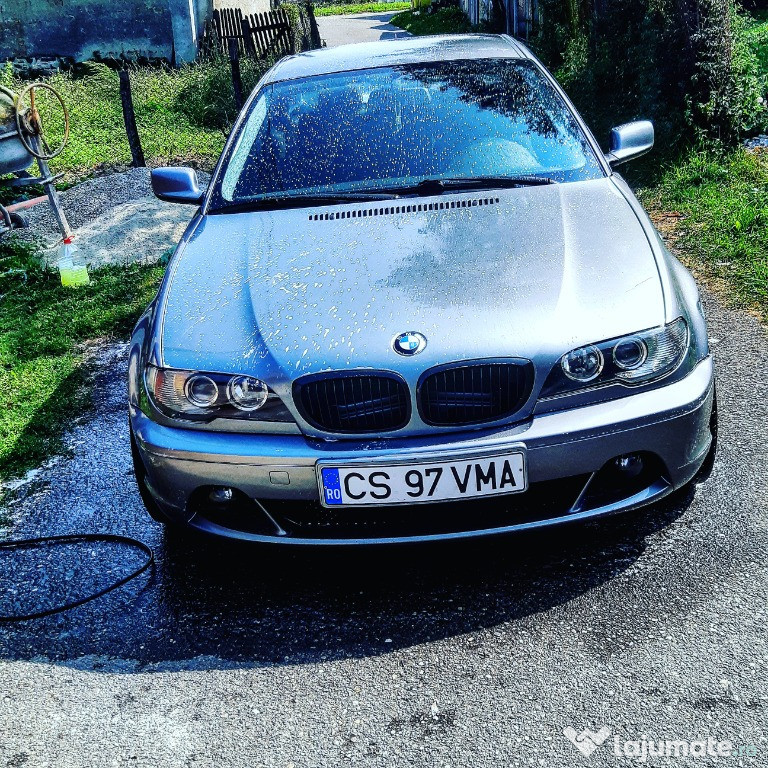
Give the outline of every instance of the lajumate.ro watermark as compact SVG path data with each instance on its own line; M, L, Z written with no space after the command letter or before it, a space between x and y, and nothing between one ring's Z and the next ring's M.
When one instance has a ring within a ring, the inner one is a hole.
M569 726L564 729L563 733L582 755L588 758L605 744L605 748L612 748L613 754L620 757L632 758L643 764L650 757L690 758L713 757L726 759L736 757L756 757L759 752L754 744L735 744L729 740L721 740L710 737L691 740L677 739L648 739L645 733L637 740L622 740L616 735L610 741L611 729L605 725L596 731L585 729L580 732Z

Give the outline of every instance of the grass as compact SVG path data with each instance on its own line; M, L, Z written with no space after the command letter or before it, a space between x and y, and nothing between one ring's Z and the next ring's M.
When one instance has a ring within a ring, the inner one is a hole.
M161 266L106 267L91 272L92 284L75 290L61 287L57 272L48 272L42 268L35 252L28 244L6 237L0 244L0 391L2 399L0 410L0 480L18 476L61 449L61 433L79 414L88 403L87 371L82 343L97 338L126 339L139 315L154 296L164 270Z
M472 27L466 14L458 7L447 7L430 14L425 12L417 13L410 11L405 11L392 18L391 23L415 35L447 34L452 33L466 33L472 31Z
M755 13L754 17L746 27L745 32L745 37L751 49L755 52L761 72L764 74L768 73L768 9Z
M712 279L729 288L728 293L741 304L757 310L763 319L768 321L768 152L750 152L739 148L728 152L714 149L693 151L665 172L657 186L640 192L642 201L662 222L663 233L676 248L687 265L704 280Z
M344 3L337 4L319 5L314 7L314 13L316 17L349 14L378 13L400 11L411 7L411 3L407 1L404 2L397 1L393 2Z
M185 163L204 168L212 167L223 147L226 127L237 116L226 62L206 62L174 70L161 67L139 67L131 71L132 92L138 127L148 165ZM50 163L52 171L64 173L64 184L71 184L103 169L120 168L129 165L131 157L124 126L117 73L102 64L89 63L76 73L60 72L45 80L60 92L70 112L71 130L69 143L64 152ZM52 138L61 134L62 122L58 111L50 109L44 100L39 103L46 128ZM0 77L0 83L18 92L24 85L6 68ZM259 72L246 72L246 87L254 82Z

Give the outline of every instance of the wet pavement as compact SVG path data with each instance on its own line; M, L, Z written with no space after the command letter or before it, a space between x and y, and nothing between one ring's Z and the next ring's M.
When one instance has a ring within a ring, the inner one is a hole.
M712 474L701 486L641 512L573 528L482 543L356 551L292 552L166 536L143 512L131 470L125 396L125 346L107 347L96 370L96 404L71 434L69 453L38 474L10 507L12 538L87 531L126 534L150 543L157 555L157 568L113 593L59 616L0 627L0 766L387 766L456 766L537 765L570 768L586 761L562 733L565 728L612 731L589 759L590 766L630 765L631 759L614 755L614 740L717 738L757 750L757 756L731 759L729 765L768 765L767 570L768 497L768 336L755 320L706 298L719 376L721 445ZM0 553L0 584L7 589L15 572L24 575L0 610L44 607L51 599L71 600L136 567L141 554L113 545L83 544L35 553ZM721 765L723 758L697 758L696 765ZM672 758L649 758L649 764L675 764Z

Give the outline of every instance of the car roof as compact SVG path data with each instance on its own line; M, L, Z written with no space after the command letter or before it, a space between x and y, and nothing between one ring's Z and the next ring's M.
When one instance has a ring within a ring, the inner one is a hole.
M530 54L525 47L506 35L472 34L407 37L318 49L285 58L268 72L264 82L268 83L317 75L378 67L427 62L467 59L496 58L530 58Z

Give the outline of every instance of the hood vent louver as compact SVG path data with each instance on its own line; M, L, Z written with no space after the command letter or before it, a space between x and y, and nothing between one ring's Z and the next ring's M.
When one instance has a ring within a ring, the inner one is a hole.
M452 200L428 203L391 204L374 208L365 208L337 211L328 213L312 214L308 216L309 221L324 221L344 219L354 219L413 213L417 213L469 208L493 205L500 203L498 196L488 198L475 198Z

